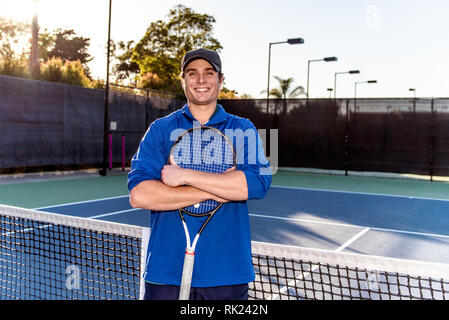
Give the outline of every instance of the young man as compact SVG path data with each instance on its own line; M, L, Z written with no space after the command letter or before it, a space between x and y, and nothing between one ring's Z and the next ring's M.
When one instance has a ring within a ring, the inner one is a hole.
M264 157L256 129L250 121L227 113L221 105L217 105L217 99L223 80L220 57L215 51L200 49L187 52L181 64L181 81L188 102L183 108L163 118L158 119L153 122L142 140L138 150L133 158L128 179L131 206L151 210L151 232L145 276L146 286L145 299L178 299L185 251L186 241L181 221L177 210L211 198L224 204L208 223L197 244L190 299L215 299L224 300L248 298L248 283L254 280L254 272L252 264L249 219L246 199L263 199L271 183L268 161ZM230 129L246 133L244 146L237 150L237 167L220 174L206 174L180 168L175 164L167 164L170 150L174 142L172 133L180 129L188 129L200 125L214 127L223 132ZM202 224L203 219L184 215L192 239Z

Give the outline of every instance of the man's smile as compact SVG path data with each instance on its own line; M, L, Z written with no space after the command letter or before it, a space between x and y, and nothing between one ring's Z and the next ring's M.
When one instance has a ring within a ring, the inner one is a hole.
M194 90L201 93L210 91L210 88L208 87L197 87L199 88L195 88Z

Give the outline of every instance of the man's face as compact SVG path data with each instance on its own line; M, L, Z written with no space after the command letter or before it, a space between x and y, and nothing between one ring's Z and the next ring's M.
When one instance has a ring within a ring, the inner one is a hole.
M204 105L215 104L218 96L223 79L220 79L219 74L215 70L210 63L203 59L197 59L187 65L184 72L184 78L181 79L183 88L190 105Z

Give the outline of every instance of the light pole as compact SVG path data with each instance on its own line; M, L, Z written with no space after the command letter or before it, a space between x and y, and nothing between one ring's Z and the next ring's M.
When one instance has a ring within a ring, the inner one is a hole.
M39 27L38 24L38 0L33 0L33 8L32 31L32 37L31 42L30 59L29 64L30 72L33 78L36 79L38 78L40 71L39 55L38 40Z
M361 72L358 70L349 70L351 71L341 72L336 72L334 75L334 99L336 99L336 95L337 89L336 91L337 85L337 75L340 74L358 74Z
M109 122L109 102L108 98L109 94L109 74L110 52L110 44L111 22L111 12L112 0L109 0L109 5L108 28L108 32L107 55L107 61L106 80L105 97L104 102L105 100L104 113L104 126L103 149L103 163L102 168L99 173L103 176L107 176L107 168L108 148Z
M303 44L305 39L301 38L293 38L291 39L286 40L288 41L276 42L270 42L269 45L268 69L267 93L267 105L266 109L267 121L267 129L270 129L268 128L269 118L269 106L270 86L270 75L271 55L271 46L277 44L282 44L287 43L291 45L296 44Z
M356 107L357 91L357 85L363 83L368 83L372 84L373 83L377 83L377 80L367 80L369 81L365 81L355 82L354 97L354 112L356 112Z
M337 57L327 57L320 59L316 59L308 60L307 75L307 85L306 100L310 99L309 98L309 83L310 67L310 63L313 62L321 61L330 62L336 61L338 60Z
M413 113L417 112L416 111L416 89L414 88L410 88L409 91L412 91L414 93L413 106Z
M327 88L327 90L329 93L329 99L331 99L332 95L333 88Z

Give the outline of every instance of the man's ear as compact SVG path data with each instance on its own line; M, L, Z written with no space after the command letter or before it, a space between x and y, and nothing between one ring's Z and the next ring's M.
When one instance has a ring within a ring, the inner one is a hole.
M184 90L185 88L185 80L183 76L180 76L181 85Z

